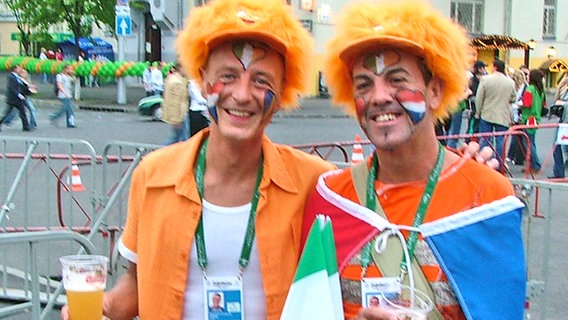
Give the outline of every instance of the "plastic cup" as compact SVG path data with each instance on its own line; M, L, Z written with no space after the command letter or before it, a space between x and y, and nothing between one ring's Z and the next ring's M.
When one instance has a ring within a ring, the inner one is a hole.
M104 256L92 255L72 255L59 258L62 268L63 285L66 291L70 318L72 320L101 320L103 315L103 294L106 284L106 279L108 258Z
M415 288L403 285L401 287L401 293L395 296L388 296L382 295L383 300L382 302L382 306L397 315L399 320L426 320L428 315L432 310L434 306L433 301L423 292Z

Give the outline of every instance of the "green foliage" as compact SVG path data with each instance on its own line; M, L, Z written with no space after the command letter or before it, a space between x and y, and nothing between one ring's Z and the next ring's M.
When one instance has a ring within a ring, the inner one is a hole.
M5 4L12 12L17 20L18 27L21 33L22 45L26 48L26 41L29 47L29 36L32 32L30 26L33 26L33 33L40 32L38 33L46 34L51 26L58 23L65 23L76 39L83 37L89 37L92 32L92 28L93 24L102 27L107 24L110 29L114 30L114 7L117 0L44 0L40 1L18 0L0 0L0 2ZM25 54L30 55L29 50L25 50Z

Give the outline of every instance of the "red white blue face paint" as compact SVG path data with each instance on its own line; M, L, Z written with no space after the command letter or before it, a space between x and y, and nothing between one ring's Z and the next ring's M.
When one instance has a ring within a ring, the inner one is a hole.
M357 115L358 119L361 119L365 111L366 102L365 102L364 98L360 97L356 97L354 103L355 101L355 108Z
M257 61L265 58L267 53L266 49L254 44L247 42L238 41L233 43L232 51L236 58L240 61L242 65L244 70L248 70L251 64Z
M378 75L382 74L385 69L400 62L401 61L401 57L399 53L391 50L386 50L388 51L383 51L376 53L369 54L363 61L363 67L374 73L378 76Z
M404 88L399 88L396 92L394 97L398 102L407 112L411 119L414 124L418 124L424 117L426 112L426 104L424 95L421 91Z
M219 81L215 81L214 83L207 83L207 90L206 94L207 104L208 111L212 119L217 123L218 123L217 103L219 99L220 92L222 91L225 86L225 84Z

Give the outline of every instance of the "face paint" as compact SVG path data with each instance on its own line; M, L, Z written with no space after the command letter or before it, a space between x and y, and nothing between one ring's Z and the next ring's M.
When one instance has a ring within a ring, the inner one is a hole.
M401 58L399 53L391 50L383 51L382 52L369 54L364 60L363 65L365 68L379 76L387 67L389 67L400 62Z
M359 119L363 116L365 108L365 102L364 98L360 97L359 97L355 99L355 108L357 115L358 119Z
M274 102L275 100L275 96L276 94L271 90L267 90L265 94L264 101L264 113L267 114L273 107Z
M424 118L426 111L426 105L424 95L421 91L413 90L405 88L397 90L394 98L402 105L409 115L413 123L416 124L420 122Z
M220 92L222 91L225 86L225 84L219 81L215 81L214 83L207 83L207 107L210 115L213 120L217 123L218 121L217 104L219 97Z
M234 42L232 49L234 55L241 63L244 69L247 70L252 63L265 57L266 55L266 50L263 48L255 45L249 42L237 41L239 42Z

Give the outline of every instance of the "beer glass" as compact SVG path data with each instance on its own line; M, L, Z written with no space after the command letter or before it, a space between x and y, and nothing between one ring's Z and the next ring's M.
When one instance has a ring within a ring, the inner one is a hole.
M432 310L434 306L433 301L423 292L415 288L401 284L401 293L395 296L386 297L385 295L382 296L383 300L383 306L396 314L399 320L426 320L428 315Z
M101 320L103 309L103 294L106 284L106 279L108 259L107 257L95 255L72 255L59 258L62 267L62 274L63 284L66 291L70 318L72 320Z

